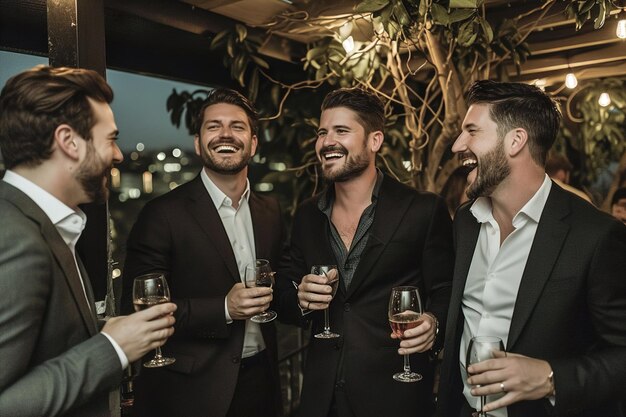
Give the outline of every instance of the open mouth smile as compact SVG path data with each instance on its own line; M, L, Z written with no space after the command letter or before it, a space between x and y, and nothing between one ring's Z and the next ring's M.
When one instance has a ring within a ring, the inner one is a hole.
M222 154L230 154L235 153L240 149L236 146L231 144L219 144L211 148L214 152Z

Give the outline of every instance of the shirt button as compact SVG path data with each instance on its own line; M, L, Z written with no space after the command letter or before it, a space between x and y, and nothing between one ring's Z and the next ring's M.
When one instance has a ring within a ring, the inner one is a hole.
M491 279L495 278L495 274L491 273L492 274L489 274L487 278L490 279Z
M350 304L349 303L345 303L344 306L344 310L345 312L349 312L351 308Z
M483 316L485 319L489 319L490 318L490 314L488 313L484 313Z

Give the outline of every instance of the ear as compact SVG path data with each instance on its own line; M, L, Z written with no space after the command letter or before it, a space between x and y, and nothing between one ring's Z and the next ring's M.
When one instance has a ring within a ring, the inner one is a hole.
M194 137L194 146L195 152L197 156L201 156L201 148L200 139L199 135L196 134Z
M528 134L526 130L522 128L515 128L508 133L510 146L508 150L509 156L514 157L516 156L526 148L528 143Z
M253 156L256 154L256 150L258 145L258 139L256 135L252 135L251 140L251 156Z
M53 146L57 149L64 155L74 160L78 160L80 156L80 152L78 140L79 136L72 127L66 124L61 124L55 129L54 133Z
M370 144L370 149L373 153L377 153L380 149L384 141L384 135L382 131L376 131L369 134L370 138L369 136Z

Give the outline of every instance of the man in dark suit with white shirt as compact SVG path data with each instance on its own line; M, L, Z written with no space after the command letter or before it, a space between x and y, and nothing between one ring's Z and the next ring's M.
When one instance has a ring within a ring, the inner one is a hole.
M0 94L0 147L7 170L0 187L0 416L119 416L119 387L123 368L164 342L172 333L174 303L163 304L129 316L112 318L105 323L97 321L90 280L74 248L87 219L77 205L92 202L102 202L107 198L106 177L113 163L123 160L116 142L117 130L110 104L114 94L101 76L90 70L45 67L40 66L16 75L8 81Z
M195 150L205 166L195 179L148 203L140 213L129 237L124 272L123 309L131 309L132 277L148 272L158 271L167 273L173 301L178 304L176 334L165 347L165 353L176 358L175 364L159 369L142 369L135 383L135 415L150 417L164 416L259 417L273 417L281 411L277 361L276 332L274 323L257 324L249 319L268 308L272 298L271 288L246 288L242 282L246 266L258 259L267 259L273 267L277 266L282 250L284 228L280 209L276 199L253 192L247 177L248 165L257 148L257 113L250 101L234 90L217 89L212 91L198 114Z
M545 93L532 85L478 81L469 89L468 102L470 106L463 122L463 130L451 149L461 155L462 164L469 169L467 193L470 201L458 210L455 219L456 262L440 384L439 406L444 417L468 416L479 407L479 396L488 395L485 410L491 416L503 417L584 416L620 416L618 401L626 386L626 255L626 227L580 198L564 190L549 179L544 170L546 157L559 129L560 115L555 102ZM497 336L503 340L507 353L465 368L465 352L472 336Z

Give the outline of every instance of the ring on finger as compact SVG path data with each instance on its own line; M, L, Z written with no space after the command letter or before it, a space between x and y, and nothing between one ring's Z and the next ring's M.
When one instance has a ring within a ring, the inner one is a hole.
M311 301L308 301L307 306L307 308L305 309L309 310L310 308Z
M501 382L500 384L500 388L502 392L506 392L505 389L504 382Z

